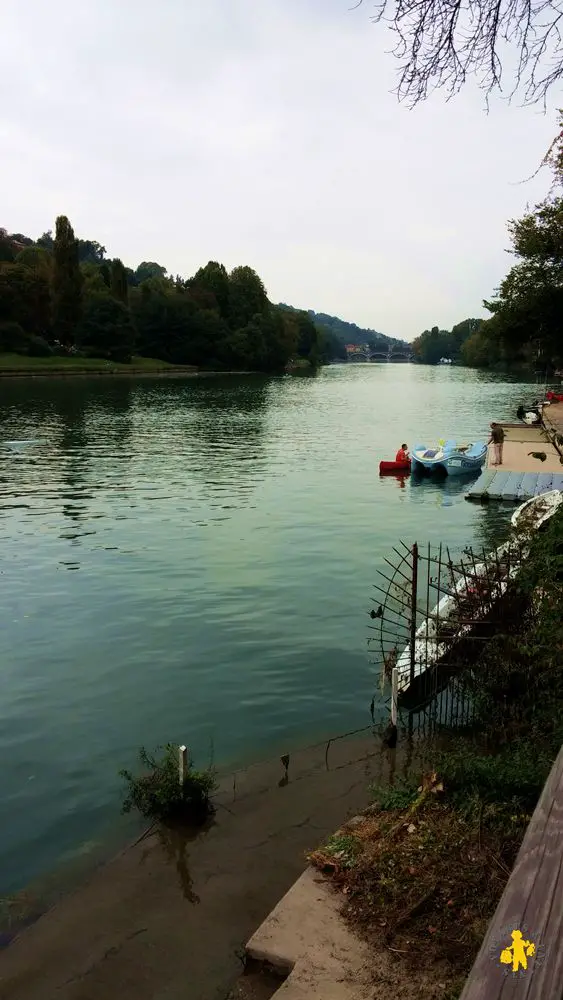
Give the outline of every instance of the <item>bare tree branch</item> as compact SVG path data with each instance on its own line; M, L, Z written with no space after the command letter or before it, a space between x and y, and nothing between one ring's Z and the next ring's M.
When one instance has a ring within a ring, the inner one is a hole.
M391 52L400 62L397 95L412 107L424 100L431 89L444 89L449 98L458 93L469 75L474 75L488 97L495 90L503 92L503 66L501 54L515 55L516 63L508 90L509 99L520 93L524 104L546 103L547 92L563 77L563 0L378 0L372 21L385 23L395 35L395 45ZM363 0L358 0L352 11L362 5Z

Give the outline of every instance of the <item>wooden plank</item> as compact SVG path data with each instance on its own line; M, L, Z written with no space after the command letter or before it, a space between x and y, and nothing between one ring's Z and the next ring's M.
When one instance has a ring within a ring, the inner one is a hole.
M518 491L518 499L528 499L535 495L535 491L538 479L538 473L526 473L523 478L521 485Z
M538 480L537 485L535 491L535 495L538 495L551 489L553 480L553 473L539 473L538 476Z
M510 500L514 500L518 499L518 491L525 474L520 472L511 472L502 492L503 499Z
M466 496L470 498L479 498L485 493L488 487L493 480L496 474L496 470L484 470L476 481L468 491Z
M563 747L553 766L527 830L512 872L488 929L478 955L459 1000L561 1000L563 993ZM528 968L513 975L511 967L500 963L500 952L511 944L511 930L521 930L525 938L535 944L536 955L528 959Z
M496 475L493 481L487 490L487 496L502 499L504 488L511 474L510 472L504 471L496 472Z

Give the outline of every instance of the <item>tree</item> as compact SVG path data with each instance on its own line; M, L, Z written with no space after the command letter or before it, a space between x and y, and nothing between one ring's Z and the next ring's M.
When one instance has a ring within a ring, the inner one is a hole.
M561 32L561 10L557 0L473 0L467 6L460 0L445 3L439 0L379 0L373 21L389 23L396 38L396 45L393 53L400 63L398 97L413 106L425 99L430 88L444 89L449 96L458 93L469 75L475 75L487 95L500 88L503 81L503 57L511 55L515 65L510 88L510 97L520 91L526 104L534 103L545 98L551 87L563 78L563 44ZM364 0L357 0L356 7L360 7Z
M69 221L65 216L59 216L56 221L55 238L53 249L53 266L51 282L53 329L56 338L67 347L74 343L76 328L81 318L82 304L82 288L83 280L79 265L77 241Z
M188 284L191 292L195 299L198 300L198 292L203 292L213 296L221 316L226 320L229 315L229 277L225 266L215 261L209 261L205 267L199 269Z
M0 353L9 353L26 354L27 352L30 339L19 323L0 319Z
M240 266L233 269L229 276L229 323L232 329L238 329L245 326L258 314L264 313L269 306L266 290L258 274L250 266Z
M483 303L492 315L480 331L492 347L508 361L535 363L547 368L560 364L563 359L563 339L561 335L561 317L563 313L563 197L556 192L563 184L563 116L560 112L559 120L560 132L543 160L553 169L554 179L548 197L520 219L509 221L508 228L512 244L510 252L518 260L496 291L493 299Z
M85 303L83 316L77 331L77 340L81 349L96 357L101 357L120 362L130 362L135 344L135 332L130 313L126 306L111 295L104 292L96 292L88 297Z
M13 262L15 257L14 249L10 238L5 228L0 228L0 262Z
M84 301L91 293L102 292L107 292L110 285L110 279L109 268L105 265L100 266L89 262L81 265L81 271L83 278L83 295Z
M54 246L54 242L52 232L52 230L48 230L41 235L36 241L37 245L46 249L52 251Z
M452 337L449 331L441 330L435 325L431 330L426 330L417 338L413 341L412 348L414 354L417 359L423 363L428 364L437 364L442 357L450 357L452 353Z
M35 246L27 246L17 254L15 261L18 265L25 266L38 272L48 279L50 279L52 266L52 254L43 247Z
M220 367L223 359L223 344L229 334L228 328L215 311L199 310L188 293L146 281L130 292L131 307L138 336L138 350L141 355L159 358L175 364L203 365L207 367Z
M478 330L471 334L464 342L461 347L461 359L463 364L469 367L482 368L492 367L502 360L498 344L491 332L487 332L487 322L481 324Z
M117 258L112 261L111 268L111 291L115 298L127 305L128 299L128 287L127 274L124 266L120 259Z
M135 272L136 283L138 284L150 278L164 278L167 272L166 268L154 262L142 262L137 268Z
M343 360L347 360L347 353L345 347L334 333L329 328L315 324L317 328L319 340L319 355L320 359L324 364L338 359ZM387 349L387 344L383 342L385 352Z
M48 281L44 274L20 264L2 263L0 267L0 322L12 322L21 326L27 335L48 336L50 324L50 302Z
M485 324L484 333L490 339L495 339L508 361L535 363L548 367L557 366L563 359L563 339L561 335L561 317L563 313L563 276L560 265L551 266L525 259L520 263L514 266L501 284L494 299L484 303L492 314L491 319Z
M460 354L464 343L478 331L484 320L477 318L468 318L453 326L451 332L451 344L452 356L457 358Z
M86 263L101 264L105 258L106 248L95 241L85 240L77 240L78 248L78 257L81 264Z

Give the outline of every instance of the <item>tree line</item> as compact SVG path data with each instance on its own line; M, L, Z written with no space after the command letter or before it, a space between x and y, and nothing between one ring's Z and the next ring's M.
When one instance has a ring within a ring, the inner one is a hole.
M469 319L458 324L450 331L440 330L436 327L421 334L412 345L418 359L426 363L435 363L443 356L449 356L471 367L530 367L549 372L563 365L563 196L563 113L560 113L558 133L542 162L552 170L553 180L547 197L519 219L508 222L511 247L509 251L516 261L490 300L485 300L483 304L490 315L486 320Z
M142 262L134 271L119 260L107 258L106 248L95 241L77 239L67 216L58 216L54 235L50 230L36 240L0 229L0 351L38 356L75 354L128 363L135 354L177 364L224 370L280 371L293 359L301 359L313 367L334 356L337 349L330 331L319 329L307 312L275 306L269 300L261 277L249 266L238 266L229 272L221 263L210 261L190 278L169 275L166 268L155 262Z
M437 364L441 358L449 358L456 361L464 361L464 355L465 343L481 328L482 319L468 318L455 325L450 331L441 329L437 326L426 330L413 341L412 350L417 360L426 364Z

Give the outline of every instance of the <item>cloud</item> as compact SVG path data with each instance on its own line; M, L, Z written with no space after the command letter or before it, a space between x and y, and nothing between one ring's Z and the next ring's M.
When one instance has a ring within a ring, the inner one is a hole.
M450 104L439 93L413 112L398 104L393 94L397 67L389 54L390 38L384 27L371 25L367 6L351 13L347 0L234 0L164 1L159 9L145 0L101 0L88 5L69 0L31 0L5 8L0 46L3 102L0 131L5 212L0 224L34 236L53 225L56 214L67 213L79 235L96 239L133 267L142 259L160 260L171 272L188 275L209 259L220 259L229 267L248 262L261 273L272 299L333 313L393 335L412 337L429 325L449 326L467 315L481 315L481 299L490 295L510 264L505 222L545 193L546 176L524 186L516 183L533 172L553 134L554 118L494 101L490 115L484 113L482 95L471 85Z

